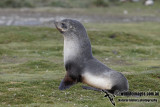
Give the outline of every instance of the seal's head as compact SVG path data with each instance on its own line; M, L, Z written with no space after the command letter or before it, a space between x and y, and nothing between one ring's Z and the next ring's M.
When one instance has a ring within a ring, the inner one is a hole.
M90 41L88 37L87 33L83 25L78 21L71 19L66 19L59 21L55 21L54 23L56 27L59 31L60 32L63 34L64 40L64 62L67 63L70 61L76 62L78 59L79 63L80 61L88 59L92 57L92 54Z
M56 27L59 31L61 33L65 36L78 35L76 36L82 35L86 35L87 34L85 29L83 25L78 21L71 19L63 19L65 20L58 21L54 21L54 23Z

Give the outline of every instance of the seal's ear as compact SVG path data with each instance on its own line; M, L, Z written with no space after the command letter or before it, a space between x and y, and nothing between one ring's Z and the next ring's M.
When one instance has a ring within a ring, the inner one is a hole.
M71 78L67 72L64 78L61 82L59 88L59 90L64 90L69 88L73 85L76 84L76 81Z

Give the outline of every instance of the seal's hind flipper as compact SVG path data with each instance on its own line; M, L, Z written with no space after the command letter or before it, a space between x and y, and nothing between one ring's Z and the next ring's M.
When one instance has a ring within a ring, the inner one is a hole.
M83 89L90 90L98 91L102 91L102 90L97 88L86 86L82 86Z
M108 97L111 103L115 106L115 103L113 97L115 97L113 93L112 96L109 94L107 90L102 90L102 93L103 91L106 95L103 97Z
M71 78L68 74L67 72L64 78L61 82L59 88L59 90L64 90L69 88L77 82Z

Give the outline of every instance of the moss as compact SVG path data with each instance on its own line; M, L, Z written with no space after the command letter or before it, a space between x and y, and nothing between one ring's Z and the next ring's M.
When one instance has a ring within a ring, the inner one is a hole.
M55 29L51 28L39 27L0 27L0 95L0 106L29 106L55 106L62 107L64 106L69 107L74 106L78 107L87 106L91 107L94 106L112 106L108 99L103 97L104 93L86 90L81 89L82 84L78 84L65 91L59 91L58 88L61 81L65 74L65 71L63 63L63 38L61 34ZM123 25L115 24L110 24L110 26L103 24L99 27L103 27L103 29L97 28L96 31L89 31L87 28L91 41L93 49L93 54L101 61L108 65L108 67L123 73L127 78L129 82L130 86L130 91L160 91L159 69L160 57L159 52L159 47L160 39L158 35L160 34L159 30L160 26L155 24L148 24L155 27L155 29L148 30L148 26L142 23L136 24L121 24ZM121 107L126 106L142 106L141 103L130 103L118 102L118 97L115 97L116 105ZM158 106L160 102L152 104L153 103L144 103L143 106ZM126 29L132 26L132 29L128 29L127 31L123 31L122 26ZM93 25L88 24L88 27L93 27L98 26L97 24ZM137 29L144 29L136 32ZM154 33L157 35L149 35ZM154 40L157 43L153 43ZM104 29L109 29L104 31Z

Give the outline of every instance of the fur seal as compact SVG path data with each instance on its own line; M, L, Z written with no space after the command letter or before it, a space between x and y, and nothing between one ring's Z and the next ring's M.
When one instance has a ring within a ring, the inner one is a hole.
M117 91L127 91L129 88L128 82L124 75L119 72L113 70L109 68L94 57L93 57L92 53L91 44L86 31L83 25L78 21L70 19L63 19L65 20L58 21L54 21L54 23L59 32L63 34L64 38L64 63L66 71L66 74L64 78L61 82L59 88L60 90L64 90L79 82L85 83L86 84L92 87L95 89L103 90L103 92L107 91L113 94Z

